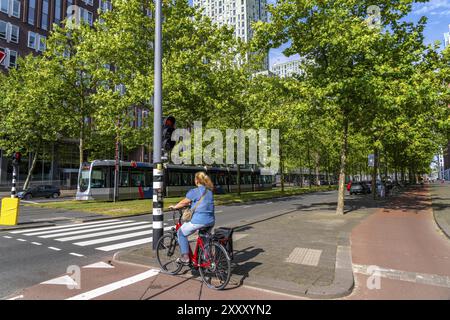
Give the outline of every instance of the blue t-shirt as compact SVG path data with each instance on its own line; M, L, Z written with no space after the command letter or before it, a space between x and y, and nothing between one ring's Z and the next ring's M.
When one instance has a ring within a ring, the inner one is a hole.
M201 203L196 207L192 218L191 223L196 224L202 224L207 225L215 223L214 210L214 203L213 194L211 190L207 190L205 195ZM191 206L192 210L200 199L205 191L206 187L200 185L198 188L192 189L186 194L186 198L190 199L192 201Z

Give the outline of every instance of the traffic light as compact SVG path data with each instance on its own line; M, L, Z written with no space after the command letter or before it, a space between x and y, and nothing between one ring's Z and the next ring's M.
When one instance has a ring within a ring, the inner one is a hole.
M17 165L20 164L21 158L21 153L19 152L15 152L14 154L13 152L12 159L13 165Z
M171 140L172 135L175 130L175 124L176 120L173 116L169 116L164 120L163 125L162 143L162 147L166 152L170 152L173 148L175 145L175 141Z

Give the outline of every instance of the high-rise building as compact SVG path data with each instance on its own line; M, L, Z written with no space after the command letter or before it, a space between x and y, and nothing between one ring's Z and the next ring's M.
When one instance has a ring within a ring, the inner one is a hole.
M266 8L267 4L267 0L193 0L193 6L198 8L215 23L221 26L224 25L228 25L234 27L235 36L238 37L247 42L253 37L253 31L251 27L251 22L262 21L267 22L267 13ZM269 70L268 55L266 55L263 69Z
M450 44L450 24L449 26L449 32L444 34L444 41L445 47L449 46Z
M301 66L301 60L300 59L281 63L275 63L272 67L271 72L278 76L282 78L286 77L290 77L296 74L300 74L302 73Z

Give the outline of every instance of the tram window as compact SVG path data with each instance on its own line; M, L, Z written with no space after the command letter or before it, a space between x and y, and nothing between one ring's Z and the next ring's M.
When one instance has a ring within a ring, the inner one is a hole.
M106 188L106 174L107 168L96 168L94 167L92 171L91 180L91 188Z
M129 187L129 172L128 168L124 169L121 169L120 172L119 176L120 178L120 187Z
M173 172L169 172L169 185L172 186L179 186L180 184L180 174L179 172L175 172L171 171Z
M225 175L221 174L219 174L216 176L217 184L220 185L226 185L226 182Z
M135 170L131 171L131 186L134 187L144 186L145 173L142 171L133 171Z
M190 186L194 185L194 181L193 174L191 173L182 173L182 185L185 186Z
M152 177L153 172L150 170L145 170L145 187L152 187L153 175Z

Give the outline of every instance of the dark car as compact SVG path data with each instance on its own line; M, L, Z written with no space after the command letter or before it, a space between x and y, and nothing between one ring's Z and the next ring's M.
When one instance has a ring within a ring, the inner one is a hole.
M38 186L34 186L27 189L23 191L18 193L18 197L27 200L29 200L33 198L37 198L41 197L50 198L50 197L54 198L58 198L60 195L60 189L57 187L49 185L40 185Z
M366 194L370 192L370 190L366 185L365 183L361 182L353 182L350 188L350 195L357 194Z

